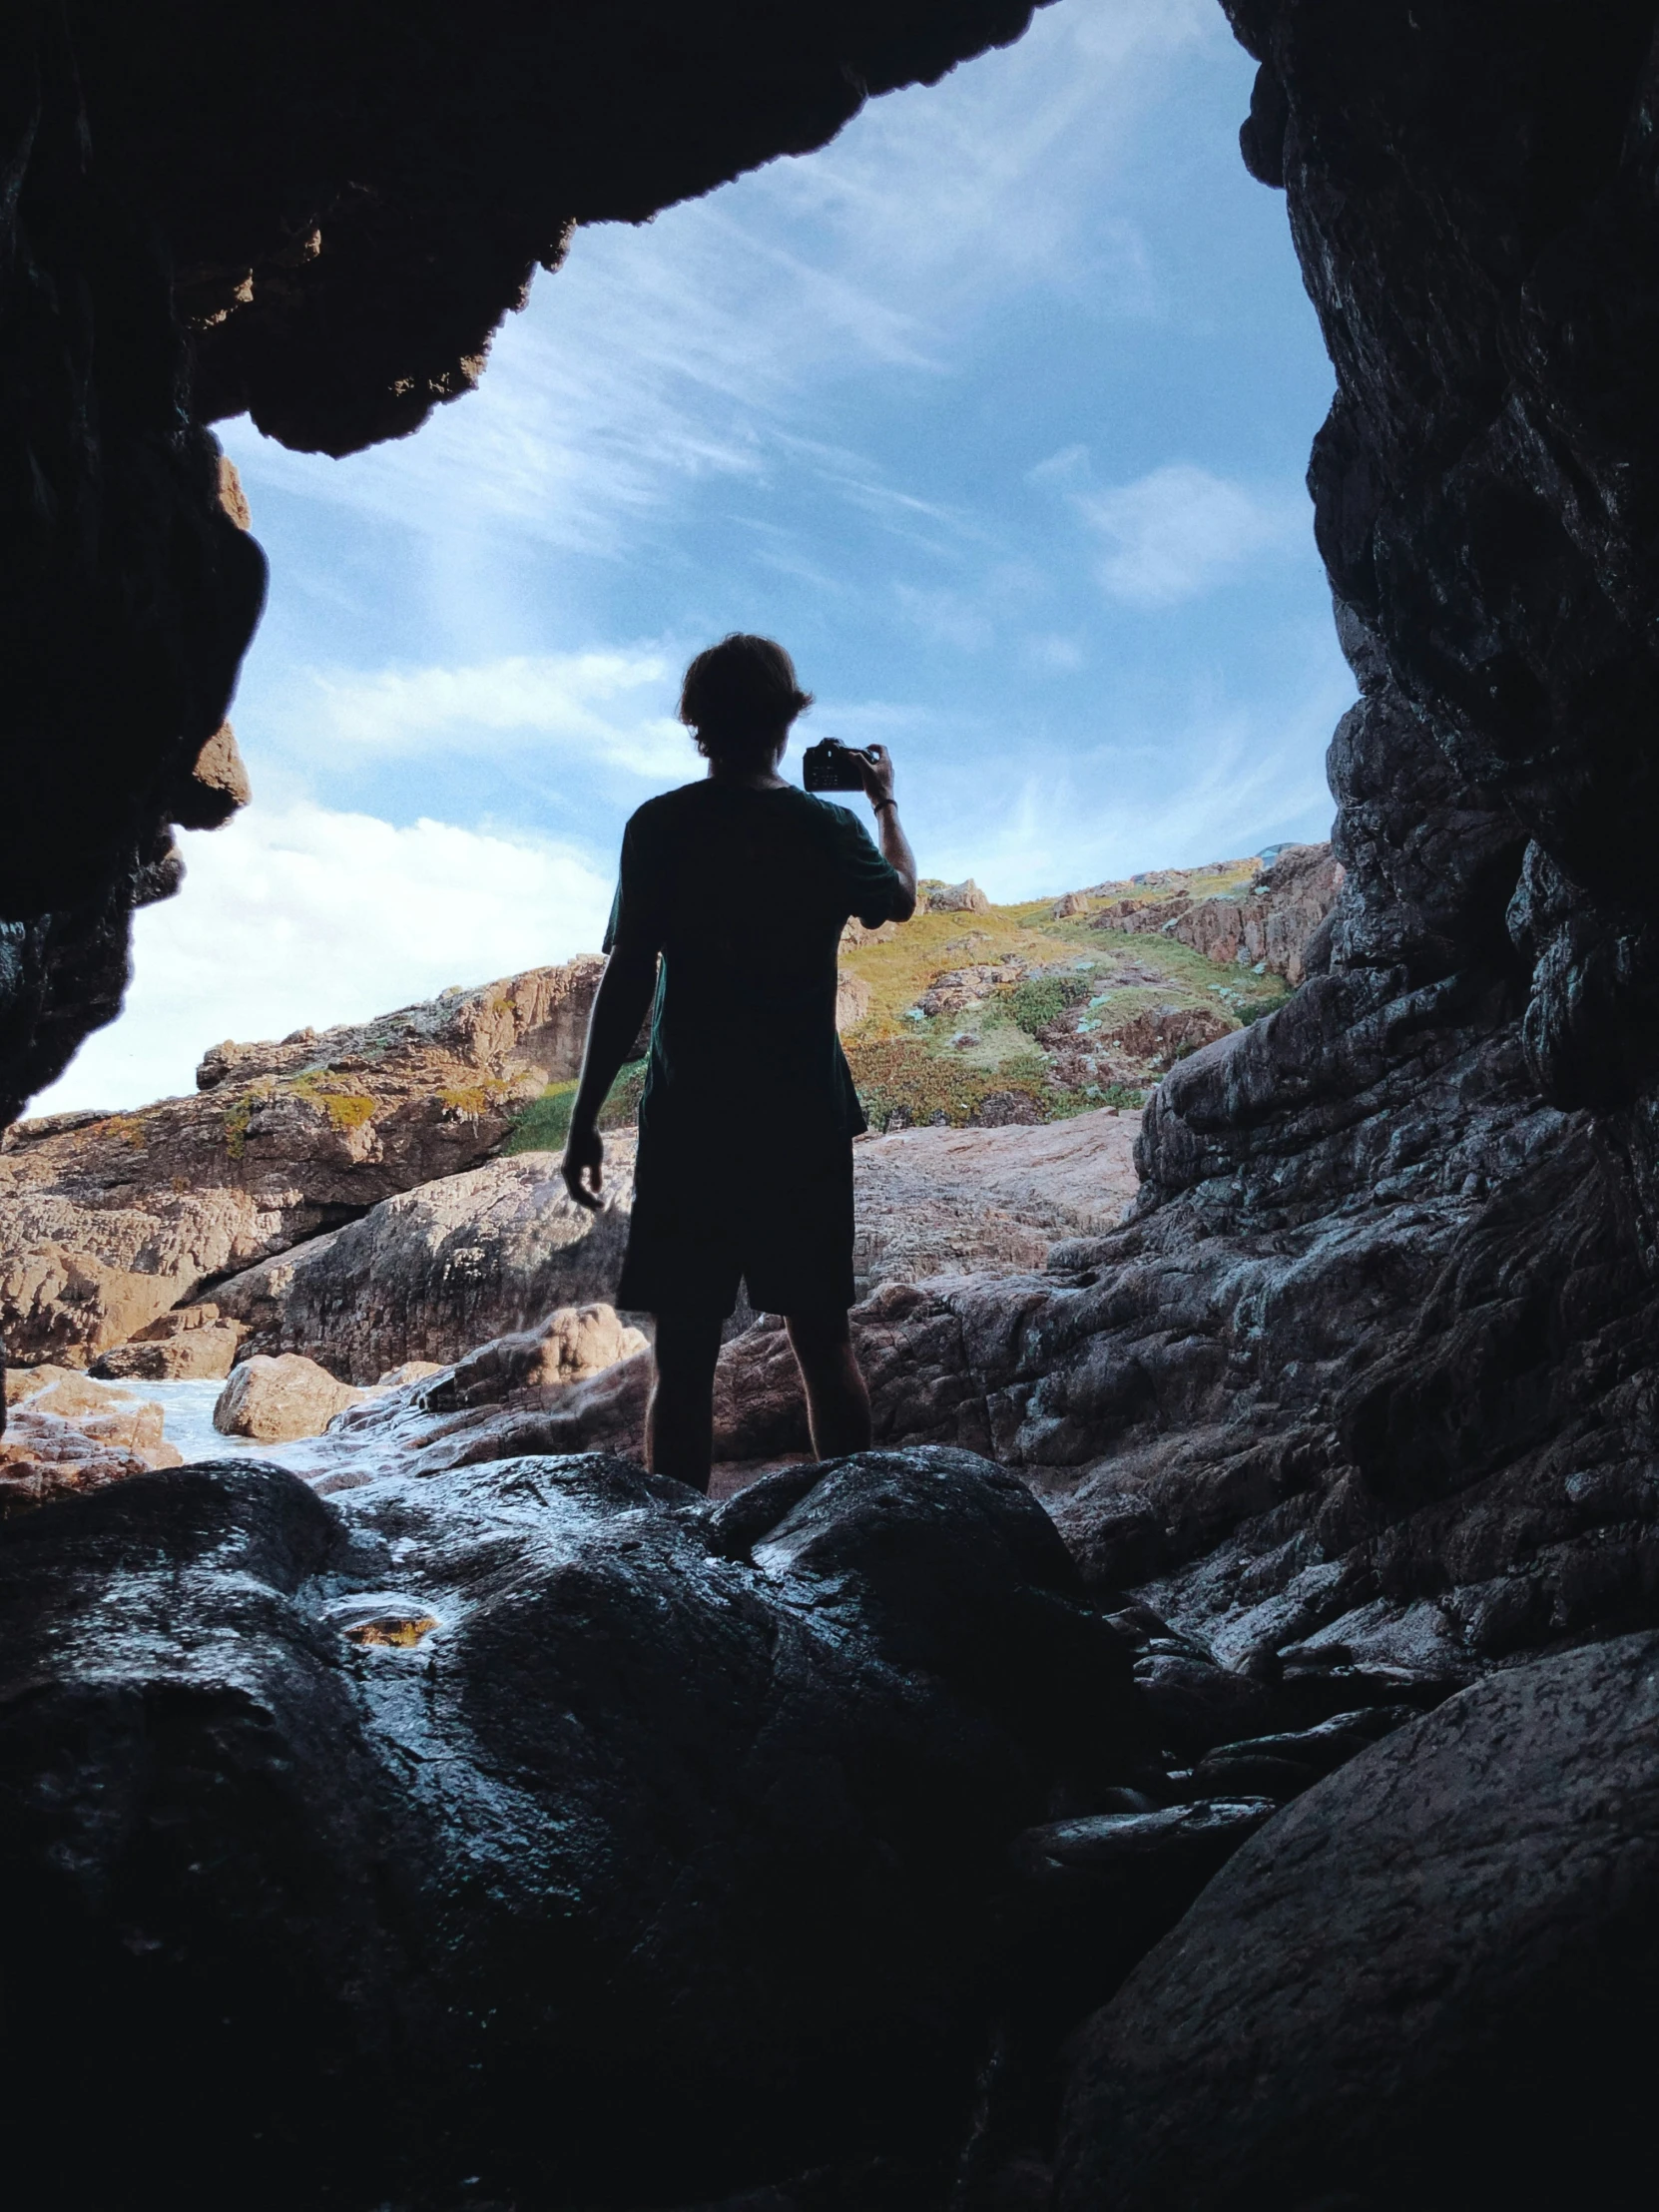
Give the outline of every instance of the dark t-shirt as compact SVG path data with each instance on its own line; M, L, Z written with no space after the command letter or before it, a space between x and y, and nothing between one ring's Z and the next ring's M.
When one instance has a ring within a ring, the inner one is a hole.
M660 952L662 959L653 1018L650 1064L640 1112L641 1140L682 1137L694 1143L735 1125L803 1140L848 1138L866 1127L835 1031L836 948L849 915L873 927L902 911L906 899L898 877L849 811L792 788L756 791L706 780L651 800L632 817L624 834L619 885L605 943Z

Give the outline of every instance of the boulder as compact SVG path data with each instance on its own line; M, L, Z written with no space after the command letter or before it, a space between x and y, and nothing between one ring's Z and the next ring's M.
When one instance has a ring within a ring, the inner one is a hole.
M416 1189L372 1208L364 1218L286 1252L215 1287L220 1310L247 1325L253 1351L320 1356L364 1385L411 1360L448 1365L486 1341L538 1327L550 1311L612 1299L621 1271L632 1185L633 1132L606 1132L605 1203L597 1214L577 1206L565 1189L555 1153L522 1153Z
M491 1342L455 1365L441 1384L434 1384L423 1393L423 1402L434 1411L497 1400L516 1390L554 1391L591 1377L646 1349L646 1339L640 1330L621 1324L613 1308L602 1303L579 1307L557 1309L535 1330Z
M989 910L990 902L988 896L971 877L957 884L932 882L922 886L926 912L984 912Z
M316 1362L292 1353L274 1358L256 1355L234 1370L213 1410L214 1424L222 1433L273 1442L321 1434L335 1415L360 1402L366 1392L340 1382Z
M1110 1633L1079 1604L1074 1572L1047 1518L1018 1481L963 1453L918 1451L798 1470L721 1508L612 1459L531 1457L425 1476L386 1475L326 1501L285 1471L242 1460L148 1475L0 1530L0 1882L32 1903L0 1932L8 2000L0 2030L21 2171L48 2160L66 2199L210 2204L235 2172L260 2206L305 2200L318 2173L341 2206L433 2201L665 2203L710 2198L837 2156L953 2154L996 1999L1006 1848L1089 1773L1132 1764L1129 1675ZM100 2127L86 2128L61 2052L89 2014L123 2051Z
M151 1380L223 1379L229 1376L247 1326L221 1314L216 1304L201 1304L172 1311L144 1327L130 1343L105 1351L92 1365L91 1372L103 1378Z
M835 1025L837 1032L843 1034L857 1026L868 1014L872 1001L872 987L862 978L842 969L837 975L835 1010Z
M1062 2211L1239 2211L1264 2205L1448 2208L1473 2203L1632 2202L1647 2155L1648 2088L1659 2042L1659 1637L1645 1633L1535 1662L1471 1688L1307 1791L1233 1859L1083 2034L1067 2096L1056 2202Z
M94 1382L72 1370L44 1366L5 1374L5 1418L0 1424L0 1517L7 1517L82 1491L99 1488L137 1472L182 1464L182 1455L164 1436L164 1407L125 1390Z
M248 1324L250 1348L262 1352L296 1351L341 1367L364 1385L407 1358L452 1364L479 1345L539 1328L549 1311L612 1299L625 1245L634 1136L621 1130L606 1134L606 1207L595 1217L568 1199L554 1154L523 1153L385 1202L363 1219L216 1287L218 1309ZM1139 1189L1131 1157L1140 1117L1106 1108L1047 1125L1020 1125L1009 1108L1009 1125L980 1130L927 1129L861 1140L853 1147L857 1229L855 1271L861 1296L885 1282L979 1269L1040 1267L1053 1240L1113 1228Z
M198 1094L122 1114L58 1116L16 1124L0 1143L0 1198L9 1228L0 1268L0 1326L13 1358L86 1364L220 1279L359 1216L388 1196L475 1165L497 1149L524 1105L552 1081L576 1074L601 960L591 956L409 1006L370 1021L260 1044L221 1044L202 1059Z

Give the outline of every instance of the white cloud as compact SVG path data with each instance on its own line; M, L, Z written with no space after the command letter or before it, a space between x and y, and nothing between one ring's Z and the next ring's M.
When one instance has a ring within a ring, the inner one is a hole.
M376 818L297 804L279 812L255 806L220 832L183 835L189 878L177 898L139 912L135 925L135 978L121 1019L89 1039L67 1073L30 1107L34 1114L89 1106L126 1107L193 1089L195 1063L206 1047L230 1035L248 1041L371 1015L437 993L598 949L611 897L612 879L583 852L553 843L489 833L430 820L401 829Z
M1107 741L1093 759L1053 760L1032 769L1011 758L1001 779L981 768L975 794L964 794L958 817L923 822L913 832L926 845L926 871L954 880L971 873L997 901L1025 899L1123 877L1148 866L1189 865L1249 854L1251 842L1269 830L1317 840L1328 836L1335 810L1321 764L1328 734L1354 697L1346 669L1317 674L1312 667L1300 699L1271 721L1259 708L1195 698L1188 722ZM1155 772L1173 758L1184 764L1177 783Z
M892 588L895 603L911 626L924 638L968 655L986 650L994 640L994 626L985 611L961 594L945 589L926 589L897 581Z
M1219 477L1193 463L1179 462L1159 467L1135 482L1106 491L1073 495L1079 510L1110 546L1098 573L1110 596L1146 611L1170 607L1197 596L1236 573L1253 555L1300 546L1309 532L1306 499L1277 488L1259 490Z
M279 719L293 753L331 761L372 756L401 759L477 750L478 732L490 732L494 753L530 745L566 764L573 760L655 781L687 777L696 767L687 732L671 711L677 695L679 669L660 656L598 651L575 655L506 657L472 666L305 672Z

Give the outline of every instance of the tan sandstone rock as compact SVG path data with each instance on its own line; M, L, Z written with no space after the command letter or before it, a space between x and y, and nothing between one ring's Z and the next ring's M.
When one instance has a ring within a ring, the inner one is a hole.
M1068 1240L1114 1229L1137 1190L1132 1154L1140 1116L1108 1110L1032 1128L918 1130L857 1143L859 1305L851 1316L854 1336L870 1386L877 1440L963 1441L986 1451L990 1435L984 1384L976 1382L957 1307L1002 1284L1016 1313L1027 1277ZM376 1395L348 1413L317 1441L300 1469L324 1487L350 1486L394 1466L420 1472L525 1454L608 1450L639 1457L651 1378L650 1355L625 1349L641 1340L602 1308L588 1310L613 1364L583 1378L568 1359L554 1371L531 1331L482 1347L428 1385ZM716 1494L724 1494L771 1464L806 1454L811 1448L798 1373L781 1320L769 1315L724 1346L715 1377ZM556 1335L581 1343L581 1330L555 1315Z
M238 811L248 804L252 796L251 783L231 724L227 721L207 740L188 776L175 785L170 795L170 811L175 822L185 829L210 830L222 827Z
M215 1287L219 1309L250 1325L250 1348L262 1353L298 1352L320 1359L364 1385L409 1360L451 1363L485 1341L533 1328L553 1309L613 1300L626 1241L635 1139L631 1130L606 1132L604 1205L596 1215L578 1207L566 1193L554 1153L522 1153L383 1201L361 1220L315 1239Z
M129 1391L90 1382L76 1371L49 1366L6 1372L4 1433L0 1437L0 1518L147 1470L182 1464L182 1454L164 1436L164 1408L153 1401L138 1399Z
M128 1344L111 1348L94 1362L91 1372L104 1379L155 1381L226 1379L230 1373L247 1326L220 1314L218 1307L210 1303L174 1310L147 1325Z
M1306 978L1305 955L1315 934L1334 908L1346 875L1328 843L1283 846L1252 883L1207 896L1188 896L1187 885L1193 877L1229 870L1240 863L1220 863L1210 870L1154 871L1136 879L1132 895L1108 900L1092 920L1092 926L1131 933L1162 932L1196 948L1218 963L1245 965L1282 975L1294 987Z
M862 978L842 970L837 976L835 1023L837 1032L843 1034L857 1026L869 1012L873 994L870 984Z
M991 907L989 897L971 877L958 884L929 884L925 890L925 910L933 912L955 912L959 911L986 912Z
M1101 1232L1116 1226L1139 1189L1132 1156L1141 1116L1102 1108L1070 1119L1033 1126L917 1129L859 1141L854 1148L856 1211L855 1272L861 1297L881 1283L993 1268L1040 1268L1049 1245L1057 1238Z
M368 1022L259 1045L223 1044L204 1056L197 1093L124 1114L56 1116L18 1123L0 1142L0 1206L8 1228L0 1268L0 1326L13 1360L82 1364L129 1341L211 1279L239 1272L361 1213L391 1195L472 1167L496 1149L522 1106L550 1081L575 1075L602 960L589 957L441 996Z
M314 1361L288 1353L275 1359L257 1355L235 1370L214 1408L213 1423L222 1433L273 1442L319 1435L335 1415L360 1402L367 1393L337 1380Z
M589 1378L646 1349L647 1339L638 1329L623 1324L610 1304L597 1303L557 1309L536 1329L497 1339L468 1355L423 1394L423 1403L434 1411L498 1401L518 1391L546 1392L561 1389Z

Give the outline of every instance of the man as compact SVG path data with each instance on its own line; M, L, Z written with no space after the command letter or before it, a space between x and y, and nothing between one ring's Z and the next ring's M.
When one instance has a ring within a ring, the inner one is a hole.
M723 1329L744 1279L755 1310L783 1313L803 1380L815 1452L828 1458L868 1446L870 1409L846 1321L853 1294L851 1139L866 1127L835 1031L836 947L850 914L871 927L915 910L915 862L896 813L891 762L880 746L854 756L879 827L881 852L847 810L800 791L777 775L793 722L809 705L787 652L768 639L737 634L696 657L686 675L679 712L709 764L706 779L646 803L628 823L606 949L610 957L594 1006L562 1170L572 1196L590 1209L600 1204L603 1153L596 1117L655 997L628 1249L617 1304L654 1314L656 1378L647 1417L647 1464L706 1492L712 1459L713 1382Z

